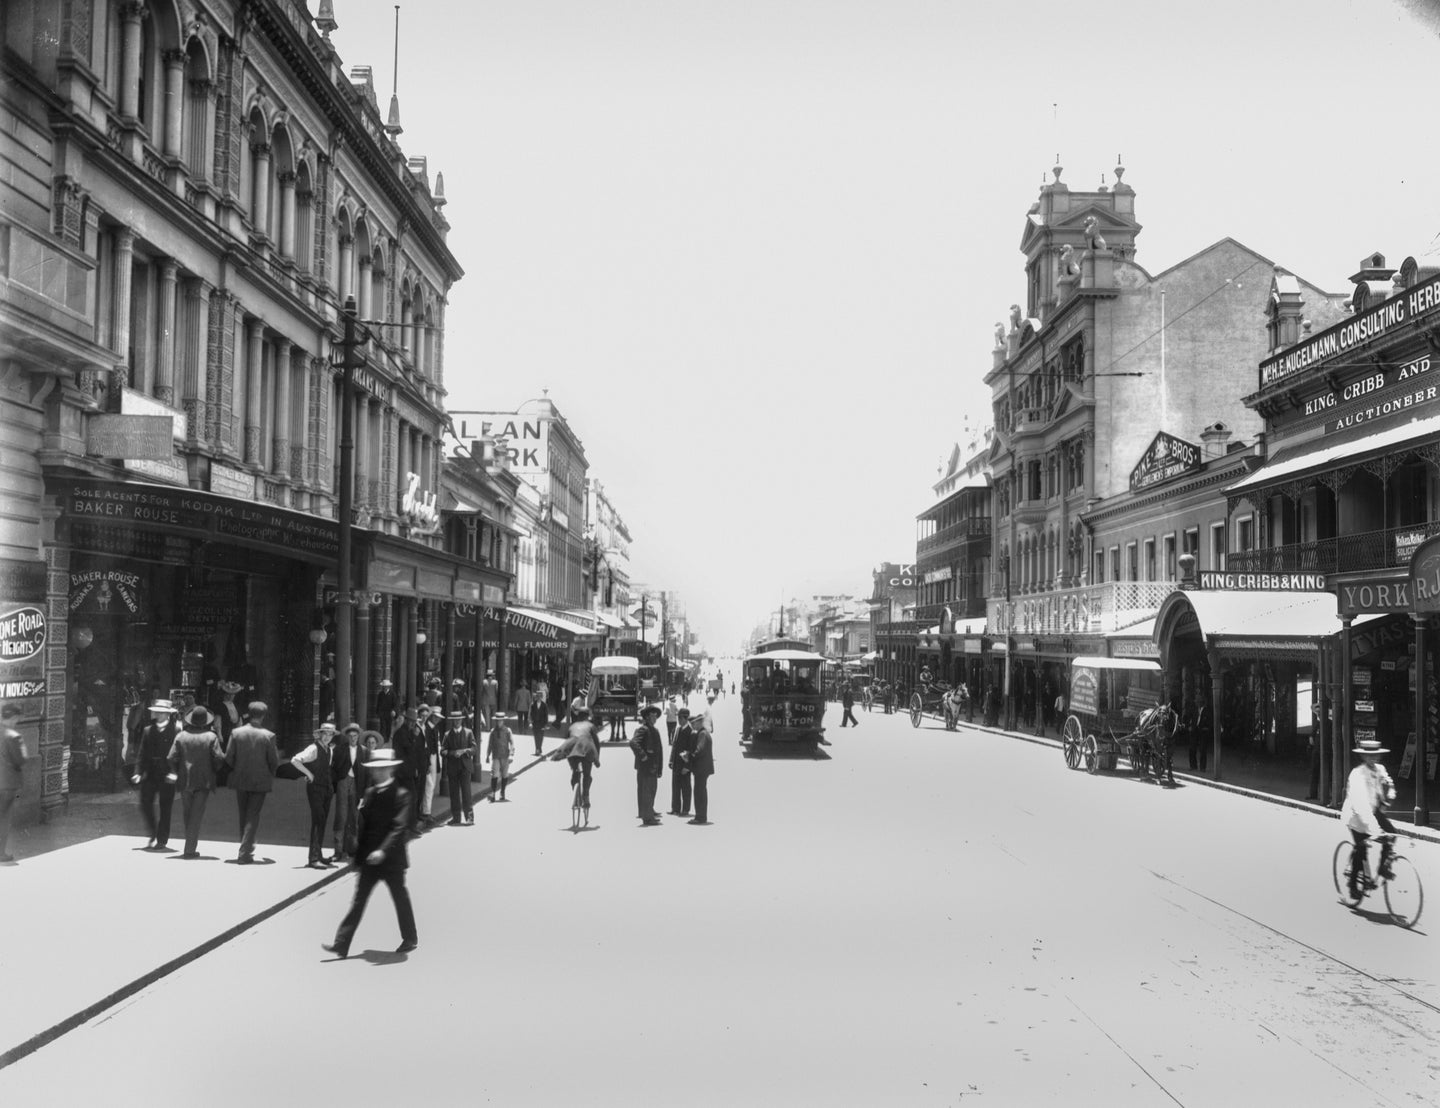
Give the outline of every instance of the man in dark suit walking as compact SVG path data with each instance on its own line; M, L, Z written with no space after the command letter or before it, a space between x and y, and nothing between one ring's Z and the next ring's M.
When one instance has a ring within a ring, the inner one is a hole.
M449 729L444 734L442 741L449 787L450 811L450 825L460 825L462 809L465 824L474 824L474 818L471 785L474 762L478 745L474 732L464 726L464 715L457 710L448 716Z
M691 764L696 744L696 736L691 724L689 708L680 708L677 714L678 728L676 732L669 762L672 773L672 806L668 814L687 817L690 813L692 785L691 776Z
M378 882L385 881L394 902L402 939L397 953L409 953L419 946L413 909L405 881L408 864L407 844L413 795L409 789L394 779L394 768L402 764L391 749L378 748L365 765L372 782L359 806L358 846L355 860L357 882L351 906L338 928L333 943L322 944L322 948L342 959L346 957L371 893Z
M237 864L253 864L259 818L265 799L272 790L279 759L275 735L262 726L269 707L263 702L255 699L247 707L247 723L234 729L226 753L226 762L230 768L229 783L236 793L241 838Z
M712 737L702 721L695 728L695 748L691 760L695 813L695 817L688 822L692 824L703 825L708 824L708 779L714 772L713 745Z
M145 849L166 850L168 841L175 791L175 784L169 777L168 755L180 730L177 724L177 710L170 700L155 700L149 709L152 719L141 731L133 783L140 786L140 808L150 836Z
M637 783L638 816L644 825L658 824L660 817L654 805L659 779L663 771L664 748L654 722L660 714L660 708L654 704L647 704L641 711L641 722L629 744L634 754Z
M423 796L427 766L426 739L423 723L416 708L412 706L406 708L403 722L396 730L392 738L392 749L401 763L396 775L400 783L413 793L416 802L412 807L410 815L412 833L417 830L420 814L420 803Z

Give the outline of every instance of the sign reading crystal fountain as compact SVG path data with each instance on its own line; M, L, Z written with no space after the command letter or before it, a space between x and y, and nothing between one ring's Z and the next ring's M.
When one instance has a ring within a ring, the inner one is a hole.
M400 512L412 535L425 535L434 534L440 528L440 515L434 491L420 492L420 476L412 472L407 474L407 488L401 497Z
M1182 440L1162 431L1157 434L1130 475L1130 487L1132 491L1139 491L1200 468L1202 464L1202 454L1199 446Z
M549 419L541 416L522 417L516 413L502 412L453 412L451 416L454 440L475 458L483 457L486 442L492 444L495 455L507 457L512 471L518 474L540 474L548 471Z

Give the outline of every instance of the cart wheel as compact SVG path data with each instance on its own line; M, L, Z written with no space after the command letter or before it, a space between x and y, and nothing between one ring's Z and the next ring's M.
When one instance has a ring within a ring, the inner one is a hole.
M909 710L912 726L918 728L920 725L923 713L923 702L919 693L912 693L909 704Z
M1073 715L1067 717L1063 726L1062 737L1064 757L1067 767L1072 770L1079 767L1081 759L1081 749L1083 742L1083 730L1077 717Z
M1094 774L1099 767L1100 758L1097 741L1095 735L1091 734L1085 736L1082 746L1084 765L1087 773Z

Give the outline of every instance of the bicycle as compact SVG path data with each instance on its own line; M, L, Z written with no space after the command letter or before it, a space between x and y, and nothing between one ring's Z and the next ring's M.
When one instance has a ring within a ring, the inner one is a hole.
M1357 845L1348 837L1337 844L1332 861L1332 874L1336 890L1342 902L1356 909L1367 895L1378 887L1382 892L1388 913L1394 921L1402 927L1413 928L1420 917L1424 901L1423 886L1417 869L1407 857L1395 852L1390 857L1391 878L1377 878L1372 873L1367 850L1359 874L1355 873Z

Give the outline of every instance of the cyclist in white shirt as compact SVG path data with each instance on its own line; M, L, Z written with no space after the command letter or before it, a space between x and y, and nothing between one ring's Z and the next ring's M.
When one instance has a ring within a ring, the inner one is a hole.
M1361 755L1362 763L1354 768L1349 775L1344 803L1341 810L1341 819L1350 830L1355 842L1357 861L1363 863L1369 839L1376 838L1382 843L1378 869L1379 876L1386 879L1391 878L1390 859L1393 849L1395 829L1382 806L1395 798L1395 786L1386 768L1378 759L1390 751L1381 746L1378 739L1361 739L1353 752ZM1351 881L1363 881L1363 865L1355 865Z

